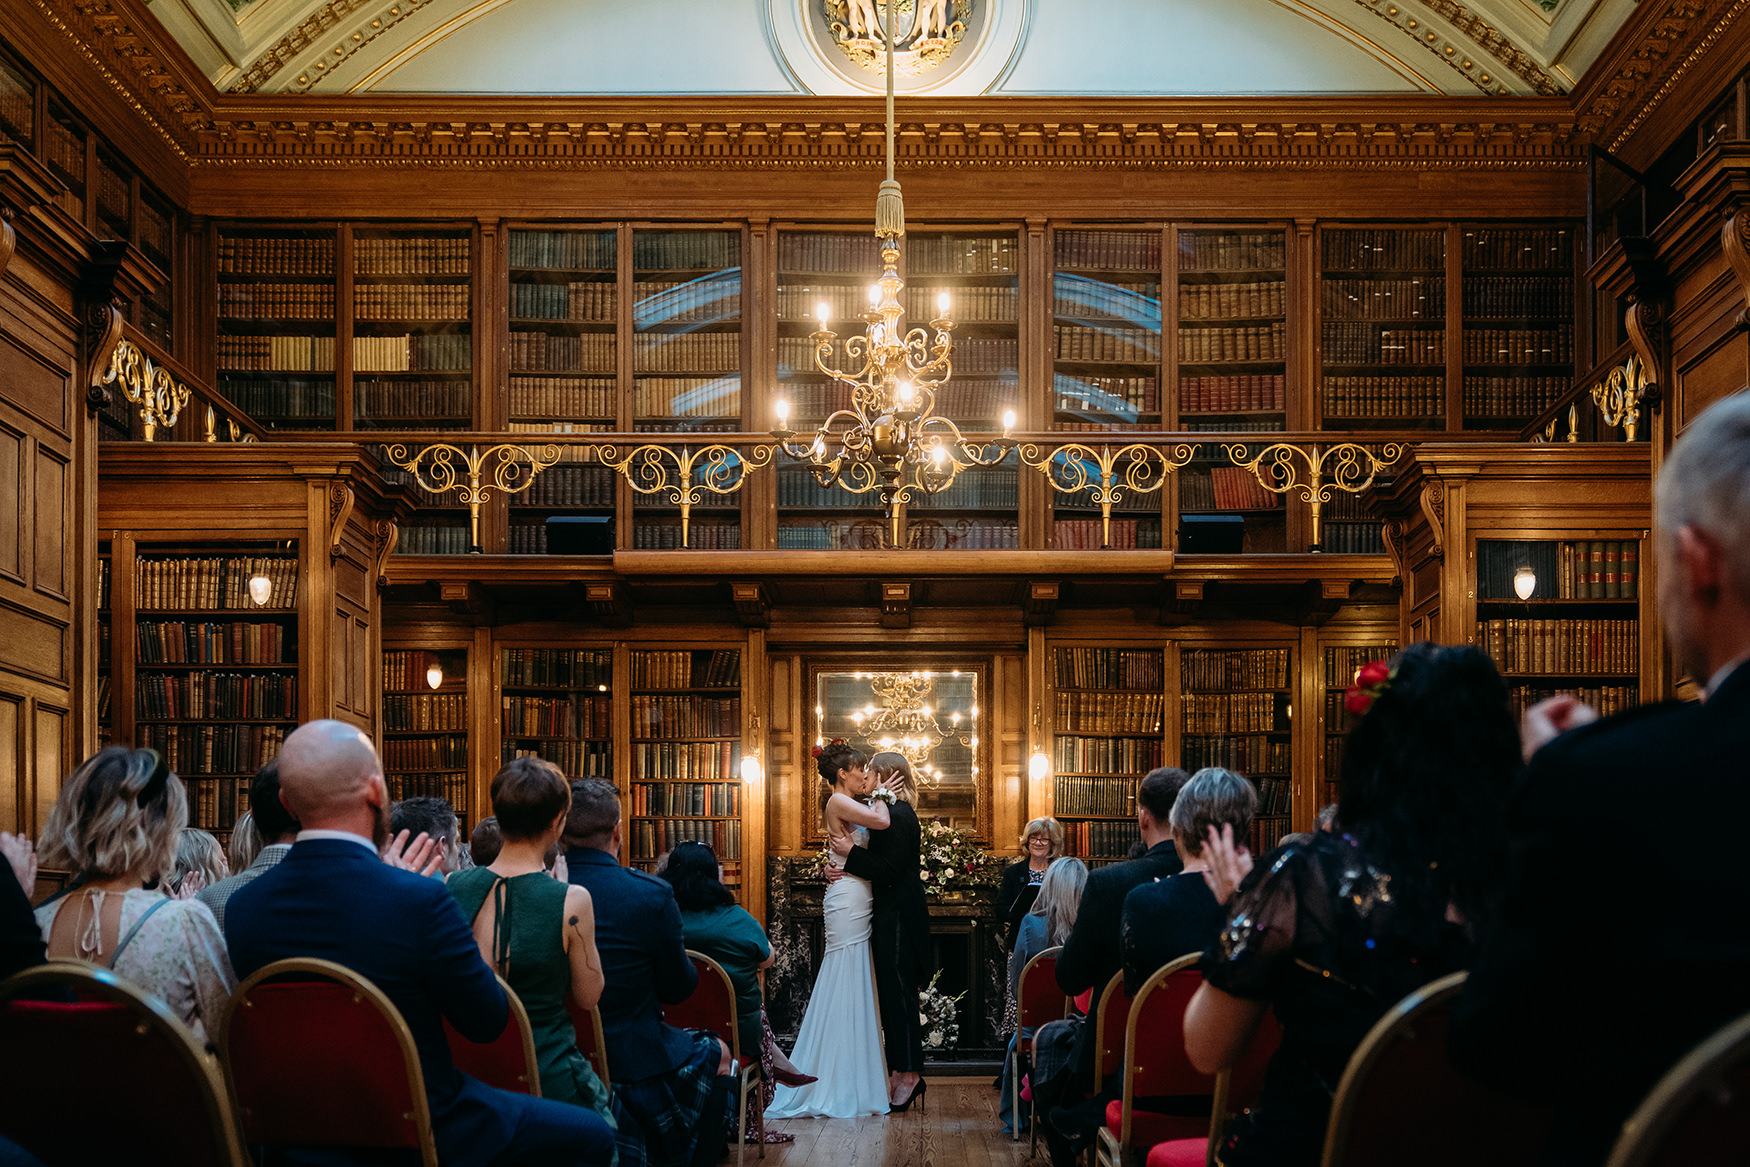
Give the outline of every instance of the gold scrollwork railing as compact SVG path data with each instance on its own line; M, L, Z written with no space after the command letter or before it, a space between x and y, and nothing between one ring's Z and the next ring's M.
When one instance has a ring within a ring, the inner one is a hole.
M1653 392L1651 379L1638 355L1631 354L1624 363L1611 369L1605 376L1590 387L1590 396L1599 409L1606 424L1623 430L1626 442L1636 441L1642 408Z
M1284 495L1295 493L1309 506L1311 522L1310 550L1320 550L1322 506L1334 499L1333 491L1355 494L1367 489L1379 472L1397 462L1403 456L1404 446L1396 442L1385 443L1377 456L1363 446L1347 442L1323 448L1316 444L1305 447L1278 441L1249 456L1249 445L1242 443L1224 443L1223 448L1232 463L1251 472L1265 490Z
M505 442L482 449L472 445L466 450L447 443L435 443L411 450L407 444L396 443L385 447L385 456L395 465L411 473L419 487L435 496L454 491L470 511L470 552L482 552L479 534L480 507L496 491L510 496L528 489L541 471L559 462L562 455L558 444L531 447ZM490 480L483 473L488 460L495 461Z
M115 383L128 401L138 407L145 441L154 441L159 427L173 427L192 394L190 388L176 380L167 369L157 364L132 341L123 338L117 344L103 380L105 384Z
M623 451L612 445L596 446L593 453L602 463L625 478L635 491L649 495L667 493L669 503L680 508L682 550L690 547L690 514L692 507L701 503L707 493L726 497L741 490L750 471L769 465L778 448L771 444L756 444L744 450L717 442L692 450L648 443Z
M1071 496L1089 490L1091 501L1101 508L1102 550L1110 547L1111 509L1121 502L1126 492L1139 495L1160 491L1168 480L1168 475L1188 464L1198 451L1197 443L1178 442L1163 449L1148 443L1093 447L1077 441L1048 448L1030 442L1019 447L1019 456L1025 464L1041 471L1055 492Z

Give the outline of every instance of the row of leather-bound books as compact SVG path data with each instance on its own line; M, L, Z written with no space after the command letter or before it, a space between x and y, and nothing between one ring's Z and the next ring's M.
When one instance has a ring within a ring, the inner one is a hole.
M611 323L617 320L617 289L614 283L606 281L572 281L564 284L542 283L512 283L510 290L510 315L512 319L538 319L562 321Z
M1231 361L1282 361L1286 356L1286 323L1278 321L1269 324L1229 327L1181 328L1178 332L1178 353L1180 361L1194 363L1211 363Z
M353 241L354 272L361 275L465 275L469 273L470 241L467 237L407 236L372 237L356 235Z
M335 356L335 337L329 336L280 335L219 335L218 340L218 367L222 370L255 371L310 371L333 372Z
M469 780L466 772L454 771L423 773L415 772L389 773L387 777L391 798L397 801L418 797L434 797L443 799L465 817L469 794ZM465 820L462 829L465 834L468 829Z
M468 767L467 737L459 735L437 735L423 738L389 738L377 743L382 762L388 770L462 770Z
M1053 769L1060 776L1065 774L1132 775L1144 773L1162 764L1163 744L1160 738L1133 737L1081 736L1058 734L1055 739L1053 753Z
M1570 276L1466 276L1462 285L1462 306L1465 317L1509 318L1514 317L1572 317L1575 282Z
M636 816L735 816L741 814L741 784L737 779L732 781L710 782L677 781L656 783L636 782L632 783L632 814Z
M1138 778L1154 766L1141 769L1111 772L1114 776L1104 777L1059 773L1053 777L1053 808L1056 815L1093 816L1122 816L1133 812L1133 800Z
M507 693L501 699L501 726L506 734L521 737L559 737L608 738L611 733L611 698L607 696L575 695L544 697Z
M1100 519L1055 519L1053 527L1053 546L1058 549L1071 550L1126 549L1158 549L1162 547L1161 524L1159 519L1146 520L1128 519L1113 517L1106 529Z
M1290 657L1289 648L1259 648L1255 649L1183 649L1180 657L1181 687L1188 690L1209 691L1252 689L1282 689L1287 687Z
M380 321L384 320L453 321L467 320L471 315L470 287L466 284L393 284L360 284L354 288L354 317L360 320Z
M616 368L615 338L612 334L553 335L543 332L512 331L509 335L509 367L515 371L587 372L613 373Z
M159 663L264 664L286 663L296 652L296 634L283 623L208 622L198 623L176 621L164 622L141 621L136 626L138 662L144 664Z
M1060 690L1054 694L1055 725L1058 731L1068 731L1083 734L1158 734L1162 732L1165 697L1162 693Z
M384 725L387 730L400 732L451 731L464 732L468 729L467 710L467 695L463 692L439 693L385 694L382 699Z
M1565 685L1560 688L1525 685L1513 685L1509 691L1509 706L1517 723L1532 705L1558 695L1570 695L1597 710L1601 716L1607 717L1630 709L1641 703L1638 685Z
M416 426L429 419L467 417L472 411L472 395L470 382L453 379L427 380L383 380L361 378L354 381L354 415L356 419L392 420L403 421Z
M1055 682L1059 688L1113 689L1159 691L1164 681L1163 656L1161 651L1092 647L1058 647L1053 651Z
M136 741L139 746L156 750L178 775L210 773L249 775L278 754L289 728L284 725L149 723L136 726ZM221 825L228 829L231 823L228 819Z
M1517 598L1513 580L1520 568L1532 568L1537 582L1532 599L1633 599L1639 596L1639 541L1633 540L1525 541L1479 540L1477 550L1479 599L1506 600Z
M1479 621L1475 638L1505 674L1603 675L1636 673L1639 669L1640 625L1636 619L1549 618L1497 618Z
M1340 323L1326 322L1323 326L1322 356L1326 364L1439 364L1445 361L1445 330L1437 328L1396 328L1370 323Z
M1445 232L1441 230L1409 230L1385 228L1344 228L1327 230L1322 235L1324 265L1328 270L1389 271L1409 269L1432 271L1443 270L1445 262Z
M192 720L219 718L272 719L297 717L297 677L295 672L226 673L217 671L193 671L173 674L142 672L136 678L136 717L153 719Z
M656 859L683 842L701 842L710 845L720 860L741 858L742 823L739 818L708 819L644 818L634 817L628 826L632 859Z
M1573 378L1565 376L1533 375L1466 375L1463 381L1464 414L1474 417L1531 417L1540 413L1573 386Z
M1242 734L1238 733L1210 734L1186 733L1180 741L1180 765L1192 772L1206 766L1218 766L1253 777L1265 774L1287 775L1292 765L1292 748L1289 742L1273 740L1260 733Z
M1555 327L1502 329L1467 327L1463 334L1463 358L1467 363L1496 364L1569 364L1573 359L1574 338L1572 323L1564 323Z
M218 316L223 319L332 320L335 315L335 293L332 285L312 283L254 283L242 284L220 283L217 290Z
M333 276L335 264L335 240L331 237L305 237L220 235L217 248L218 272L222 275L266 275Z
M1334 418L1440 417L1445 413L1445 378L1438 376L1355 375L1351 376L1325 376L1321 386L1321 406L1324 416Z
M1275 732L1283 727L1276 692L1234 692L1212 693L1185 691L1180 694L1182 726L1186 733L1209 734Z
M1321 314L1324 320L1390 321L1412 319L1443 320L1445 312L1445 285L1442 277L1407 278L1344 278L1328 276L1320 282Z
M617 381L609 378L575 377L525 377L511 376L509 384L509 409L512 416L526 418L614 418L618 408L619 391Z
M136 609L169 609L214 610L263 608L281 610L296 608L298 565L295 559L260 556L207 556L180 558L136 558L134 588ZM249 594L248 581L259 574L269 580L271 589L265 604L256 604Z
M663 689L713 687L734 687L740 685L740 652L735 649L710 649L706 650L644 650L633 653L631 660L631 683L634 688Z
M501 684L532 687L589 688L612 684L612 650L606 649L580 648L576 649L504 648L501 652Z
M507 248L509 265L513 268L524 268L611 271L616 270L617 238L614 231L585 231L514 229L509 232Z
M708 780L729 781L738 780L742 746L738 739L714 742L645 741L632 745L633 778L640 779L703 781Z
M1283 495L1267 490L1250 471L1244 468L1214 466L1205 471L1187 469L1178 473L1180 511L1191 513L1215 511L1268 510L1281 508L1284 504Z
M741 528L739 523L702 521L695 516L687 533L685 547L697 550L736 550L741 548ZM677 550L683 547L682 532L677 518L671 522L639 522L633 529L632 546L633 550Z
M1121 813L1116 821L1075 821L1063 823L1066 847L1069 854L1082 858L1122 859L1126 857L1130 848L1140 838L1134 817ZM1073 812L1058 810L1058 814L1069 814Z
M539 757L554 764L571 780L590 777L609 779L614 777L611 742L571 739L539 739L533 748L529 748L518 741L507 738L503 745L502 761L506 763L521 757Z
M471 367L472 337L465 333L444 334L408 334L385 336L354 336L353 341L353 367L356 372L467 371Z

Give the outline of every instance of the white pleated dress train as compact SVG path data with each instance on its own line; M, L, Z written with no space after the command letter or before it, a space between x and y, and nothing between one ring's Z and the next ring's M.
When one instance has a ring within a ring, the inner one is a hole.
M822 962L791 1059L799 1070L817 1077L819 1081L797 1089L779 1085L772 1105L765 1112L768 1119L814 1116L848 1118L888 1112L887 1078L873 977L871 948L873 893L868 881L848 875L829 885L822 902L826 941Z

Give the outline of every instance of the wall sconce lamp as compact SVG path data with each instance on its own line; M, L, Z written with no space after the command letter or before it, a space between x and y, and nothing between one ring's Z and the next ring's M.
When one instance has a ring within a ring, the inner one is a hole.
M1041 751L1036 751L1030 756L1028 769L1030 779L1036 782L1041 781L1050 775L1051 767L1049 758Z
M444 682L445 674L441 664L434 656L425 673L425 678L429 688L435 690L440 688Z
M745 784L752 785L758 784L763 778L763 771L757 754L750 753L743 756L740 765L740 771L742 780Z
M1535 571L1530 566L1521 566L1516 571L1513 577L1513 586L1516 594L1521 601L1528 601L1536 590L1537 578Z
M265 606L271 597L273 588L272 581L265 575L258 572L250 577L247 583L247 589L251 600L257 606Z

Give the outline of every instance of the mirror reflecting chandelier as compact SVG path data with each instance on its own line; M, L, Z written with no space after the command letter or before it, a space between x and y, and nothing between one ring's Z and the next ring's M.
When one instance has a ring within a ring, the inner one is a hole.
M804 463L822 486L837 485L856 495L878 491L887 514L889 547L902 547L905 505L917 494L934 494L949 487L963 469L996 465L1013 447L1014 411L1005 411L1003 436L986 442L969 441L951 419L936 413L937 393L951 376L953 322L949 317L949 296L941 292L930 328L904 328L901 295L904 285L896 270L905 229L902 194L894 173L894 0L887 0L885 29L887 70L886 119L886 175L877 196L875 234L880 243L882 273L869 291L870 307L858 316L867 330L844 341L847 369L831 365L837 334L829 329L828 307L822 302L816 313L818 327L811 335L816 366L823 374L851 387L851 408L833 411L804 442L788 427L788 403L781 399L774 404L778 425L772 432L786 453Z
M872 703L850 715L863 737L873 746L901 754L912 764L914 775L923 785L935 785L942 776L932 761L935 750L950 740L964 746L976 746L977 704L964 711L932 708L935 690L935 674L932 670L867 674L872 693L880 705Z

